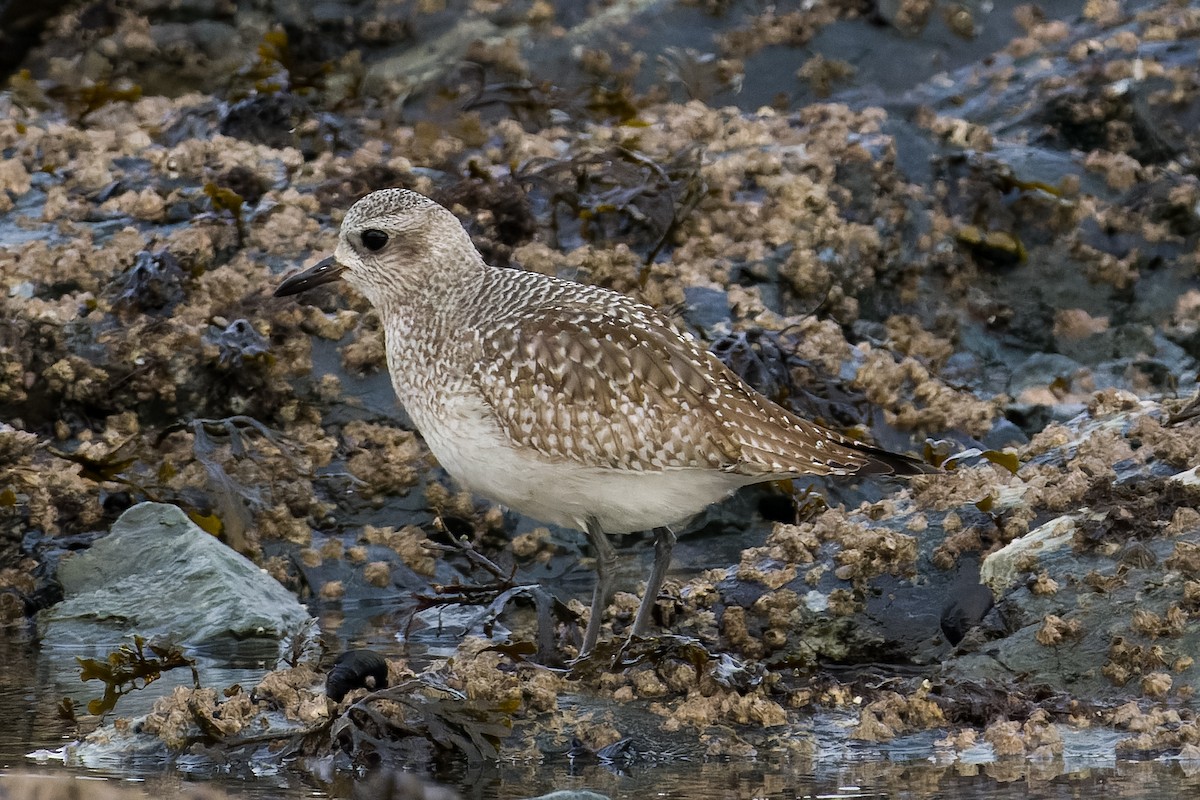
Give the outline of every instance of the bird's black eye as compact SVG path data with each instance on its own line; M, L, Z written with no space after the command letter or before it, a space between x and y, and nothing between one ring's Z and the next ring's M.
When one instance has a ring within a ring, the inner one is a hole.
M375 252L383 248L388 242L388 235L384 232L377 229L367 229L362 232L361 239L364 246L369 250Z

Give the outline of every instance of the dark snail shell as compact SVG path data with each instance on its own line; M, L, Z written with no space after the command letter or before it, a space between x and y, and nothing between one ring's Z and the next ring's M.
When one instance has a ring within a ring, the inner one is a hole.
M327 675L326 682L327 697L339 703L349 691L358 688L365 688L372 690L387 688L388 665L385 659L375 651L364 649L354 649L342 653L337 659Z

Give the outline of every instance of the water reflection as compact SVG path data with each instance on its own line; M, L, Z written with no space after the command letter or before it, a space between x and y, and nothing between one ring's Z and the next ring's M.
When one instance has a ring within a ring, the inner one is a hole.
M24 754L32 747L56 747L69 732L58 718L56 707L59 698L43 689L51 684L50 674L55 671L53 665L39 658L31 636L22 632L0 631L0 697L0 766L10 768L24 764Z
M506 800L561 788L588 789L613 797L707 798L793 800L797 798L885 798L924 797L955 798L1093 798L1097 797L1148 798L1194 796L1200 784L1196 770L1186 771L1179 765L1163 762L1123 762L1110 769L1097 768L1063 773L1061 763L1036 766L1020 761L1009 763L937 765L928 762L860 761L847 764L817 764L765 761L741 761L666 765L618 776L598 766L576 773L561 767L539 765L502 767L463 790L464 798L483 800Z
M465 800L505 800L530 797L561 789L589 790L611 797L771 799L826 798L1089 798L1152 798L1200 795L1200 763L1165 760L1117 761L1114 755L1115 733L1103 731L1064 731L1064 756L1042 762L1019 760L994 761L987 752L943 753L933 748L936 733L906 738L883 747L846 741L844 719L831 717L812 722L811 742L796 742L795 757L708 761L701 758L634 765L621 773L599 764L571 762L564 755L470 769L451 767L434 778L459 790ZM0 634L0 767L6 774L30 770L63 777L86 797L99 797L115 787L139 787L149 797L188 796L187 788L199 785L235 796L252 798L361 797L361 777L328 771L328 763L304 762L246 770L214 766L207 754L181 754L169 769L155 756L138 765L95 764L91 770L63 767L52 761L37 765L26 754L60 748L72 735L69 726L59 719L56 706L64 695L82 704L100 692L100 687L81 683L72 653L38 651L28 634ZM363 610L367 620L343 609L337 618L322 619L323 628L351 634L350 646L370 646L395 656L403 650L392 608ZM201 681L210 686L253 685L269 665L231 665L201 660ZM118 710L124 717L145 713L156 698L191 678L168 673L160 683L122 699ZM36 796L7 790L0 782L1 798ZM38 789L39 799L74 795Z
M610 797L745 800L839 800L846 798L931 798L979 800L1034 797L1052 800L1111 798L1148 799L1195 796L1200 789L1198 770L1165 761L1122 762L1113 767L1063 773L1050 764L1034 767L1025 763L939 766L925 762L857 762L838 766L766 761L715 762L661 765L622 776L597 766L575 771L563 765L506 765L440 777L458 788L465 800L512 800L563 789L594 792ZM196 788L220 789L229 796L262 799L315 797L362 798L361 785L344 775L327 784L303 779L293 773L242 780L195 781L176 772L133 777L112 776L109 787L136 787L149 797L189 797ZM111 797L92 782L69 781L86 797ZM4 790L10 778L0 778L0 797L34 797ZM71 796L66 789L58 792L40 792L37 797L49 800ZM80 773L65 771L79 779Z

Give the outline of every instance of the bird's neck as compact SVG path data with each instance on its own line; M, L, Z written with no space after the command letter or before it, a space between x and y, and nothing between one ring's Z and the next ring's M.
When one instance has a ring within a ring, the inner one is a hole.
M493 269L476 256L470 262L460 257L453 259L430 259L418 270L410 271L410 275L420 275L420 279L388 287L388 291L372 300L385 318L389 315L414 319L418 322L452 316L475 297L487 271Z
M388 360L396 391L406 406L419 399L428 387L407 385L416 376L442 382L466 358L464 349L473 341L470 329L477 297L488 270L493 269L476 256L474 264L455 263L453 272L437 264L429 264L427 275L436 277L402 292L392 291L377 304L384 325Z

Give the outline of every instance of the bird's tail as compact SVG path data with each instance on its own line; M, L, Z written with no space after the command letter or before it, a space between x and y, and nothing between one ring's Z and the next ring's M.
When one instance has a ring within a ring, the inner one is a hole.
M868 457L869 461L854 473L860 475L885 475L908 476L922 474L931 474L942 472L938 468L916 457L893 452L846 438L842 446Z

